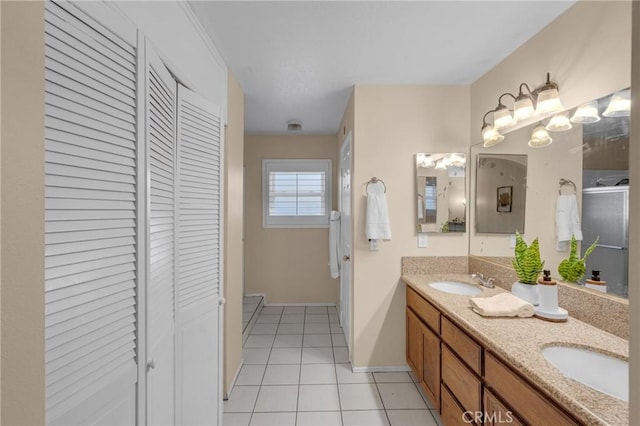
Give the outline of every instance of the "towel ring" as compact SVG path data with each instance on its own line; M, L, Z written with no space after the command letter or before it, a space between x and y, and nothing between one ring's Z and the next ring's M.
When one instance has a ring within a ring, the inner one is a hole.
M561 178L559 181L560 188L559 188L558 192L561 196L562 193L561 190L563 186L565 186L570 185L573 189L574 193L577 193L577 188L574 182L568 179Z
M383 184L384 188L384 192L386 193L387 187L386 189L386 185L383 180L378 178L374 176L366 183L367 193L369 184L375 184L379 182Z

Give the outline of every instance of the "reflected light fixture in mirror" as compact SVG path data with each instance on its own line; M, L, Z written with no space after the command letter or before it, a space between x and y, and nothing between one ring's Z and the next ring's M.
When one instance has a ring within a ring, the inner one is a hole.
M600 119L598 112L598 101L594 100L584 104L578 107L572 117L571 117L570 121L574 123L585 124L598 122Z
M508 92L501 94L498 99L498 105L494 109L487 111L483 117L481 132L484 147L491 147L503 141L505 137L499 132L503 129L514 126L517 122L533 116L546 116L553 113L562 111L563 107L560 101L558 85L550 80L550 74L547 72L546 83L532 91L526 82L519 85L519 92L517 97ZM568 130L572 126L566 118L558 118L552 127L561 130ZM507 106L503 104L502 100L505 96L513 98L514 102L513 109L513 115ZM487 123L486 118L492 112L493 123Z
M563 131L571 130L572 126L571 122L566 114L558 114L553 116L549 122L546 126L547 131L556 131L554 132Z
M542 148L550 145L553 141L544 125L540 124L535 127L533 131L530 139L528 145L533 148Z
M631 102L630 97L630 89L628 88L623 90L616 92L613 96L607 108L602 114L606 117L624 117L630 115Z

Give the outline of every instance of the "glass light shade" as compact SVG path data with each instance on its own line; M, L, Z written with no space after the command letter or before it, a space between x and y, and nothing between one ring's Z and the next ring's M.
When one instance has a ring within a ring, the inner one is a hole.
M433 158L428 154L418 154L417 157L417 162L419 166L419 167L428 168L434 167L435 164Z
M446 166L443 160L441 160L437 162L435 168L437 170L446 170Z
M528 95L519 95L514 104L514 120L519 121L530 117L535 113L532 100Z
M585 124L590 123L594 123L600 120L600 117L598 113L598 101L592 101L582 105L578 107L573 115L570 120L571 122L576 123Z
M607 108L603 114L606 117L622 117L629 116L631 107L630 93L630 89L626 89L621 91L616 92L612 97L610 102Z
M529 146L533 148L541 148L550 145L553 141L545 127L543 125L539 125L534 128L531 137L528 143Z
M496 145L504 140L504 136L499 133L493 126L489 125L485 125L482 130L483 143L483 147L487 148Z
M536 114L544 114L548 113L559 112L563 110L563 108L559 96L559 91L555 88L550 88L540 92L538 95L537 100Z
M573 127L568 117L564 114L559 114L552 117L550 121L545 128L549 131L564 131L569 130Z
M516 124L510 112L506 107L502 106L497 109L493 115L494 121L494 128L499 130L500 129L511 126Z

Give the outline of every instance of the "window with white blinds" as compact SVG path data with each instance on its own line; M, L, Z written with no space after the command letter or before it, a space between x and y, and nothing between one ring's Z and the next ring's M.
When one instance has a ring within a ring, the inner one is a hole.
M89 420L82 415L121 403L124 395L134 395L137 377L136 354L136 48L66 3L61 5L50 1L46 3L45 24L45 150L45 327L47 424L75 424ZM112 402L107 395L115 396L119 402Z
M263 227L328 227L328 219L331 208L331 160L292 160L268 159L263 161Z

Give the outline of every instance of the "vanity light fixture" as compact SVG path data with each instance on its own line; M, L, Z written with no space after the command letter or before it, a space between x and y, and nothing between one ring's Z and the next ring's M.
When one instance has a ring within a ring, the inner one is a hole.
M570 120L572 123L586 124L598 122L600 119L598 112L598 102L599 101L595 100L584 104L578 107L573 115Z
M439 160L436 164L435 169L438 170L446 170L447 168L445 164L444 160Z
M530 139L528 145L533 148L542 148L550 145L553 141L544 125L540 124L535 127L533 131Z
M630 89L628 88L623 90L616 92L612 97L607 108L602 114L606 117L624 117L630 115L631 102L630 97Z
M519 87L519 92L517 97L507 92L500 95L498 99L498 105L493 109L484 114L481 131L484 147L491 147L503 141L505 137L499 132L503 129L514 125L519 121L536 116L548 115L553 113L562 111L563 107L560 101L558 85L550 80L550 74L547 72L546 82L541 86L531 90L527 83L521 83ZM513 111L513 116L509 109L501 100L506 96L510 97L514 100ZM487 123L486 118L491 112L493 115L493 124ZM563 123L557 130L561 127L566 127L569 120L558 119Z
M535 91L538 91L537 97L536 114L539 115L558 112L563 110L559 95L558 85L550 81L550 74L547 72L547 82Z

